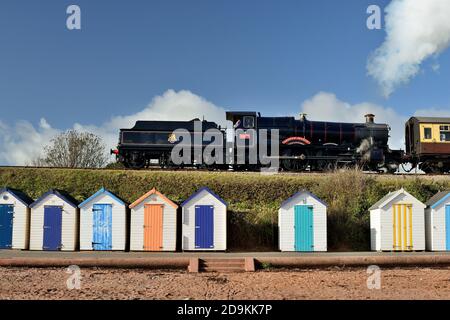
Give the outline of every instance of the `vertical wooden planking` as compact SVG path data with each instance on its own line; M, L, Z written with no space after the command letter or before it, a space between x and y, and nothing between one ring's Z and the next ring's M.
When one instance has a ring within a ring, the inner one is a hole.
M93 250L112 250L112 204L94 204L93 209Z
M408 250L408 242L407 238L408 234L408 228L407 230L408 225L408 221L406 221L406 211L408 206L405 203L403 206L402 204L403 210L403 251Z
M309 251L314 251L314 245L313 241L314 237L313 230L314 227L313 222L313 207L306 205L297 205L294 207L295 223L295 250L298 251L308 252Z
M445 218L446 236L446 250L450 250L450 205L446 205L445 208L446 209L445 214Z
M409 242L410 250L413 250L414 247L413 242L413 218L412 209L412 205L408 205L409 217Z
M62 242L62 208L58 206L44 206L44 220L43 233L44 231L43 248L45 250L52 251L56 251L61 250Z
M144 251L162 251L163 247L162 246L163 214L163 206L159 204L146 204L144 211Z
M0 205L0 249L12 249L13 227L13 221L14 207L11 205Z
M195 247L198 249L210 249L214 248L214 207L206 205L195 206Z
M402 207L401 205L397 205L397 227L398 235L397 233L398 241L398 245L397 247L400 251L403 247L402 240Z
M393 248L395 251L397 247L396 232L396 205L393 205L392 207L393 213L392 211L393 223Z

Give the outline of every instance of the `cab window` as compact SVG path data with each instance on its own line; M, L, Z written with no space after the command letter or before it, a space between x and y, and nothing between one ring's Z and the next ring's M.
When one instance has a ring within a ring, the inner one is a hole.
M444 125L440 126L440 138L441 142L450 142L450 125Z
M431 140L432 138L432 128L424 128L424 139Z
M253 129L255 126L255 120L253 116L244 116L243 119L243 127L246 129Z

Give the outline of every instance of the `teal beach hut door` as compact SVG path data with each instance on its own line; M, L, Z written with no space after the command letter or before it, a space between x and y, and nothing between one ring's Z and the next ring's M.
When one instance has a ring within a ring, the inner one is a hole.
M299 251L306 252L314 251L313 230L313 207L305 205L298 205L294 207L295 213L295 251Z
M112 204L95 204L93 207L93 250L112 250Z

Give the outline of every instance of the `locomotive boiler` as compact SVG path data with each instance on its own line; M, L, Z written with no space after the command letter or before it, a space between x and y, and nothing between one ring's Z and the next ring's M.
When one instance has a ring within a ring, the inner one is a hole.
M299 120L292 117L261 117L259 113L251 112L227 112L226 118L233 123L233 127L244 131L250 129L260 130L265 129L269 131L275 128L279 130L280 159L281 167L287 171L302 171L306 170L317 171L327 170L338 167L357 165L368 170L396 172L404 153L400 150L389 150L388 143L390 127L386 124L377 124L374 120L375 116L371 114L366 115L366 121L362 123L348 123L313 121L308 120L305 114L301 114ZM236 139L240 139L242 135L236 135Z

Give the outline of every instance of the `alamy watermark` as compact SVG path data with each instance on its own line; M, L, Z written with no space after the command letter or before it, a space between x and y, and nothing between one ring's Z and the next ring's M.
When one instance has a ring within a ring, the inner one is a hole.
M66 285L69 290L73 290L75 289L80 290L81 288L81 278L82 278L81 274L81 270L79 266L75 265L71 265L66 269L66 273L71 275L69 277L66 281Z
M369 275L367 279L367 288L370 290L375 290L373 289L380 290L381 288L381 268L375 265L372 265L367 268L367 274L369 274Z
M66 22L66 26L68 30L81 30L81 8L77 5L71 5L67 7L66 12L68 15Z
M196 121L194 124L194 131L193 133L185 129L178 129L172 132L168 139L170 143L175 144L171 152L171 160L174 165L214 165L262 165L262 171L271 172L277 172L279 167L279 129L268 130L264 129L235 129L233 133L227 132L224 140L224 134L221 130L214 128L209 129L205 131L202 130L202 122Z
M366 25L369 30L380 30L382 27L382 21L381 8L377 5L370 5L367 9L366 13L370 16L367 18Z

